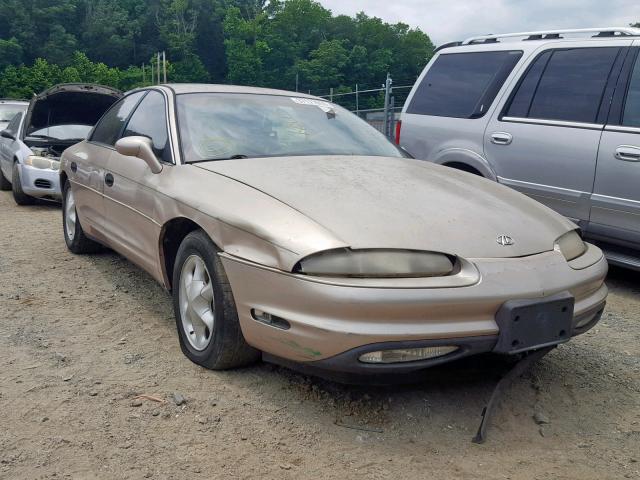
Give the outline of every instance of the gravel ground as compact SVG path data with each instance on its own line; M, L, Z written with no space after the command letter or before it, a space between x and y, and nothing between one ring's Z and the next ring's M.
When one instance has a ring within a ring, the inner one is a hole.
M78 257L67 252L62 238L61 213L57 206L16 207L9 193L0 192L0 479L87 478L323 478L552 479L595 479L640 478L640 274L614 269L608 281L611 291L605 317L595 329L552 352L512 386L500 402L486 445L471 444L483 408L504 365L488 357L428 370L422 383L397 387L350 387L308 377L266 363L231 372L209 372L189 362L180 352L169 295L147 275L114 253Z

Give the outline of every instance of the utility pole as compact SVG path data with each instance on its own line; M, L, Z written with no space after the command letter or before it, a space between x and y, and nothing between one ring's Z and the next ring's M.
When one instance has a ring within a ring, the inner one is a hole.
M161 74L160 69L161 59L160 52L157 52L157 84L160 84L161 82Z
M163 64L163 76L164 82L166 85L167 81L167 74L166 55L165 51L162 52Z
M392 133L390 129L391 125L390 118L390 104L392 88L392 80L389 72L384 86L385 91L384 110L384 129L385 135L389 138L391 138L391 133Z
M299 74L297 71L296 76L296 87L295 91L298 92L299 90Z
M357 83L355 87L356 103L356 113L359 117L359 86Z
M143 85L146 85L145 67L145 66L144 62L142 65L142 81Z

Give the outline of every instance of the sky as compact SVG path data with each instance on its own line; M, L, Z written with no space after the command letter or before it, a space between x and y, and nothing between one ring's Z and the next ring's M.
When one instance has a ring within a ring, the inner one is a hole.
M389 23L403 22L413 27L418 27L430 36L434 44L438 45L451 41L463 40L471 36L486 34L558 29L615 26L626 26L630 23L640 22L640 0L440 0L318 0L322 5L332 10L334 14L344 14L353 15L361 10L370 16L379 17Z

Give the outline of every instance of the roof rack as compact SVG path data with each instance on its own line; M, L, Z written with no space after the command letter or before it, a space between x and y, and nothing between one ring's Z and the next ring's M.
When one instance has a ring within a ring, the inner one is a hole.
M594 34L593 37L635 36L640 36L640 29L631 27L603 27L599 28L569 29L511 33L503 34L493 34L471 37L460 43L464 45L490 43L498 42L502 38L509 38L526 37L522 40L540 40L557 39L564 38L560 35L567 34Z

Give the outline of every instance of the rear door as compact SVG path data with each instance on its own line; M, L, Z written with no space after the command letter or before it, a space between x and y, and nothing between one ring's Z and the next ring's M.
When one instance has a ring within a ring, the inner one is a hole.
M0 167L5 178L10 180L12 177L13 160L14 154L18 149L16 145L20 127L24 113L21 112L16 114L6 127L6 130L14 136L13 140L9 138L0 137Z
M451 52L442 52L427 66L411 92L402 115L401 145L416 158L442 163L467 160L469 164L481 170L483 165L474 162L483 152L483 136L490 110L498 93L523 54L521 50L499 50L458 52L453 48Z
M153 151L164 166L163 172L155 175L142 159L122 155L114 150L111 155L105 173L105 228L114 248L150 273L158 275L158 240L161 226L157 220L156 202L158 197L156 186L168 172L173 165L173 161L167 125L167 110L164 94L150 89L131 116L121 136L144 136L152 139Z
M594 190L592 198L591 221L588 231L594 235L601 236L620 244L640 248L640 53L640 42L636 41L628 56L623 72L619 80L608 123L604 130L600 144Z
M97 124L88 141L80 144L74 150L74 154L69 160L71 170L70 178L74 185L74 193L79 217L82 224L89 235L104 239L104 183L105 169L109 158L114 150L115 142L119 137L129 116L145 92L137 92L123 98L114 104L105 114Z
M616 80L630 41L615 41L591 47L569 47L556 44L538 52L500 111L488 125L484 140L485 154L495 170L499 182L512 187L532 197L584 226L589 222L590 198L594 182L598 147Z

